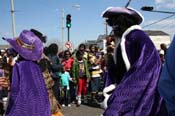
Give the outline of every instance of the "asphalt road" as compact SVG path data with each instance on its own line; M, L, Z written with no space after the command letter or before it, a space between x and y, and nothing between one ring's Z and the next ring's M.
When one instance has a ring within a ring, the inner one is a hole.
M67 107L67 106L62 108L62 113L63 111L64 116L101 116L103 112L103 108L102 110L99 106L92 106L86 105L82 105L78 107L74 104L71 104L71 107Z

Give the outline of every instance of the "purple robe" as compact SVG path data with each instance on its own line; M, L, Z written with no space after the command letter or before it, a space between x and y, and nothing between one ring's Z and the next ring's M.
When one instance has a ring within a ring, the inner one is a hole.
M50 106L49 99L45 84L43 76L39 66L35 63L31 61L20 61L20 62L15 64L13 70L11 88L10 97L8 107L6 112L6 116L50 116Z
M103 115L106 116L155 116L159 110L162 102L162 98L160 98L158 93L157 90L157 84L159 77L161 69L161 63L158 52L147 34L143 31L141 29L138 25L135 25L126 30L123 35L120 42L121 50L122 57L127 71L126 72L122 78L121 82L118 84L112 94L108 100L108 106ZM116 61L117 63L117 59L115 57ZM108 84L105 85L109 85L109 82Z

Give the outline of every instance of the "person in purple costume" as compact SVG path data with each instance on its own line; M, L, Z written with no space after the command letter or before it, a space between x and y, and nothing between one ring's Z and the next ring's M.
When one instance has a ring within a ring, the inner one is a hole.
M50 110L50 106L49 99L47 91L42 73L37 61L41 59L42 54L43 50L43 44L39 38L32 32L27 30L23 30L20 35L19 37L11 39L9 38L2 38L5 40L14 48L14 50L18 52L19 56L19 60L15 63L12 74L12 80L8 106L6 111L5 116L49 116L51 115Z
M153 43L147 34L143 31L139 25L144 20L141 14L135 10L131 8L121 7L109 7L104 11L102 15L106 20L107 24L112 27L112 29L115 39L116 46L114 50L114 64L109 65L111 66L109 74L106 80L105 85L109 85L104 88L103 92L108 99L105 98L106 103L105 112L102 114L105 116L154 116L158 115L162 103L162 99L159 95L157 89L157 83L160 75L161 67L161 63L159 55ZM110 91L110 95L108 94Z

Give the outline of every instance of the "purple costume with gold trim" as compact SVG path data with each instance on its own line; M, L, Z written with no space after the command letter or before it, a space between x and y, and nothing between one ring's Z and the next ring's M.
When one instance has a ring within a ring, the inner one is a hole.
M121 56L124 62L125 68L126 66L126 71L123 75L123 76L120 82L116 87L112 93L112 94L108 100L108 106L103 115L106 116L153 116L157 115L158 111L159 111L162 100L159 96L159 95L157 91L157 83L160 75L161 67L161 63L158 52L149 37L145 32L141 30L140 26L136 25L134 25L127 29L124 33L119 44L121 52ZM109 84L116 83L109 80L107 82L106 80L106 85L111 85ZM115 59L117 64L117 55L119 54L115 54ZM118 66L117 65L115 70L120 70ZM117 50L119 49L116 46L116 52L114 53L118 53ZM113 77L117 78L114 73Z
M43 76L39 66L35 63L32 61L27 60L23 60L18 63L15 64L13 70L12 80L10 96L8 107L6 112L6 116L50 116L50 105L48 95L45 84Z
M50 107L49 98L43 76L41 70L39 66L36 62L41 59L41 58L43 51L43 44L39 37L35 35L36 34L31 31L27 30L23 30L20 34L20 36L16 38L2 38L5 40L11 45L16 52L20 55L18 61L14 66L13 69L11 87L10 95L7 109L5 115L8 116L49 116L51 115L50 111Z

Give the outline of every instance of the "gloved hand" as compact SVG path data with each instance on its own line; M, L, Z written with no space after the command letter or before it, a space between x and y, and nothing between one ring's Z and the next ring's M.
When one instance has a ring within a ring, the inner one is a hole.
M109 85L109 86L104 88L103 93L104 97L105 97L103 102L100 103L101 108L106 109L107 108L107 104L108 100L112 93L112 92L116 87L116 85L114 84L113 84ZM109 93L111 94L108 94Z

